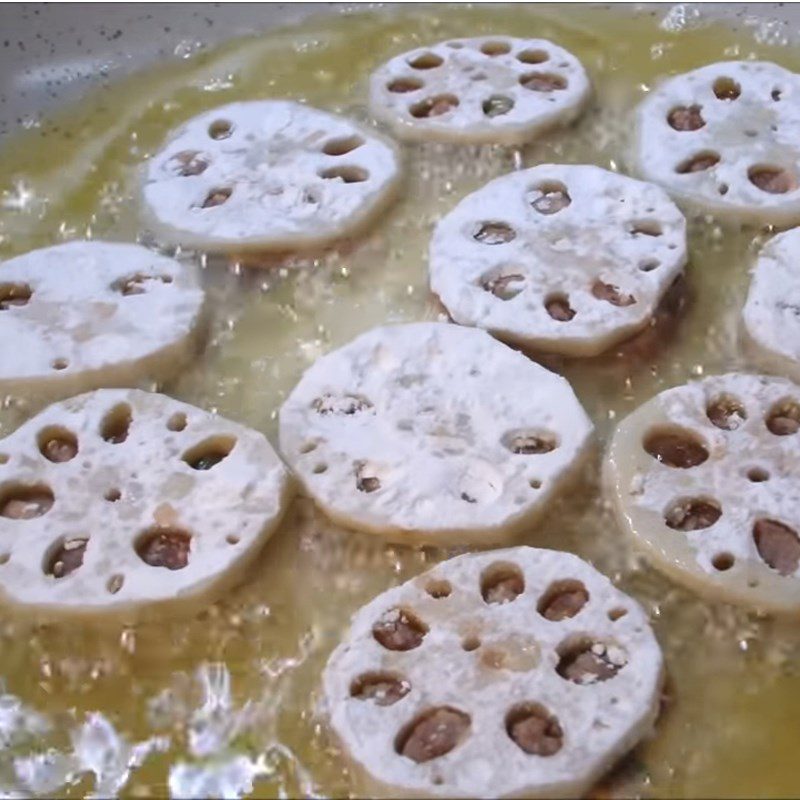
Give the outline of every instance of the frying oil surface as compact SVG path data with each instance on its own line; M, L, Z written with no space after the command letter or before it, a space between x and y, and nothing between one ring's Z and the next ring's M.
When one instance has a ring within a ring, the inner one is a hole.
M634 19L578 7L528 9L487 7L353 16L309 23L295 30L230 42L99 91L68 112L4 145L0 159L0 257L79 236L131 240L138 234L135 198L138 165L179 122L207 108L240 99L294 97L365 120L366 76L377 63L396 53L437 39L493 33L551 38L580 57L596 84L595 102L579 124L518 152L493 148L408 147L405 196L367 239L337 254L288 260L276 270L229 271L211 262L204 275L217 319L208 351L166 391L266 432L275 441L277 408L304 369L318 356L378 323L435 318L439 311L426 290L425 254L432 225L464 194L512 168L550 162L591 163L624 171L630 111L656 78L727 58L760 57L800 70L798 53L755 43L751 33L706 26L678 31L660 24L668 9ZM6 694L0 701L0 787L84 795L90 790L134 796L246 792L251 784L258 796L343 795L355 790L350 776L314 715L320 669L357 606L447 554L411 551L334 529L300 500L264 553L248 584L189 621L149 623L134 629L85 630L77 626L29 628L5 611L0 619L0 670ZM587 558L640 600L653 617L670 671L669 695L656 737L631 756L598 794L661 796L796 795L800 789L794 760L796 721L800 716L800 627L707 603L668 583L635 559L599 495L595 466L584 485L523 540L531 544L570 550ZM700 375L739 367L737 324L752 255L767 234L722 231L706 220L692 221L688 280L655 329L601 358L583 362L544 361L568 377L597 426L602 443L615 421L658 391ZM6 434L37 407L36 397L8 401L0 413L0 433Z

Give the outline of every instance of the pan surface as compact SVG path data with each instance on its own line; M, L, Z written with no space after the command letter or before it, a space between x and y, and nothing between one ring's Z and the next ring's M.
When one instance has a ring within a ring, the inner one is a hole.
M371 235L336 253L265 262L259 270L210 260L203 275L215 312L211 344L197 363L163 390L263 431L275 443L277 407L313 359L377 323L435 318L441 312L428 293L425 256L432 225L465 194L521 164L587 162L625 171L630 111L658 78L717 60L757 56L800 71L800 53L788 44L800 10L791 6L431 6L358 10L326 5L54 5L0 5L0 258L81 236L151 241L138 222L135 192L139 165L177 124L202 110L240 99L289 96L366 121L366 76L382 59L425 42L459 36L512 33L553 39L583 59L597 90L591 109L577 125L519 150L422 145L405 148L410 167L403 198ZM129 629L31 625L0 609L0 792L49 795L204 796L341 796L356 790L342 758L316 713L319 674L352 613L375 594L418 573L448 553L390 547L330 525L300 498L243 586L189 620L153 622ZM595 463L581 488L524 538L529 544L576 551L640 600L653 618L670 673L668 698L655 737L636 750L609 779L602 796L797 796L796 733L800 710L800 627L705 601L658 575L631 553L600 494ZM753 254L770 232L725 230L700 218L690 220L691 265L653 329L598 359L546 362L569 379L605 441L617 420L654 394L691 378L744 366L735 335ZM0 435L7 434L38 408L37 397L6 398L0 410Z

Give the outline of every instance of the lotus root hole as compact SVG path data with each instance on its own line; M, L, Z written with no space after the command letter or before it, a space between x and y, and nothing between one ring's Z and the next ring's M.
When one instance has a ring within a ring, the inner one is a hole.
M0 565L4 565L8 563L10 559L11 555L9 552L4 552L0 553Z
M374 474L374 468L365 463L360 463L356 469L356 487L358 491L366 493L372 493L380 489L382 484L380 478Z
M512 267L494 272L491 276L486 276L481 282L481 288L490 293L502 301L507 301L512 299L522 292L526 284L527 280L525 273L520 269Z
M547 181L534 187L528 194L528 203L539 213L545 215L551 215L555 214L572 204L566 185L557 181Z
M646 452L661 463L668 467L686 469L697 466L705 462L708 457L708 451L705 445L697 435L685 429L674 427L653 430L646 435L643 445Z
M318 413L322 415L332 414L343 415L352 415L373 409L373 405L366 397L351 394L335 395L329 393L317 398L312 402L312 408Z
M768 166L757 166L751 167L748 171L748 177L751 183L761 190L771 194L784 194L793 191L797 188L797 182L795 176L789 171L780 167L766 165Z
M106 590L111 594L117 594L121 589L124 583L124 576L118 573L111 576L106 583Z
M361 675L352 681L350 687L350 696L363 701L369 701L378 706L384 707L393 705L407 695L411 689L410 683L404 678L394 673L386 672L368 672Z
M487 604L504 604L512 602L525 591L525 580L521 570L517 565L509 562L494 562L482 572L480 580L480 588L482 597Z
M425 589L428 595L435 599L441 599L449 597L452 592L452 587L449 581L442 579L436 579L428 582Z
M529 485L532 489L536 490L540 489L542 485L541 480L534 478L529 480Z
M733 431L739 428L747 419L747 412L742 402L737 398L731 395L723 394L712 399L707 406L706 415L713 425L723 430Z
M675 171L680 174L687 174L705 171L717 165L720 161L720 157L718 153L708 151L704 151L694 155L678 164Z
M701 106L695 105L689 106L681 106L674 109L670 112L667 118L668 124L675 130L684 132L697 130L705 126L706 124L701 112Z
M313 452L318 446L317 442L313 441L309 441L302 443L299 449L300 454L304 455Z
M218 207L226 203L232 194L232 189L229 187L218 187L210 190L201 204L201 208L205 209Z
M424 87L423 82L416 78L409 77L405 78L396 78L386 85L389 92L396 93L408 93L416 91Z
M72 460L77 454L79 449L77 437L72 432L61 426L49 426L38 432L37 441L40 452L47 460L56 463L63 463Z
M529 64L538 64L543 63L549 60L549 55L546 51L539 49L527 49L522 51L517 55L517 59L522 63Z
M782 91L778 88L774 88L771 93L771 98L772 100L777 102L781 100Z
M112 289L120 293L124 296L131 296L140 295L146 293L148 288L148 283L159 282L165 285L169 285L173 282L173 278L168 275L154 275L142 273L137 273L132 275L118 279L111 286Z
M449 706L442 706L429 709L419 714L399 731L395 741L395 749L397 753L406 757L417 763L424 763L445 755L455 749L468 735L472 721L468 714Z
M187 427L187 418L185 413L181 412L176 412L169 417L166 425L167 429L173 432L181 432Z
M722 510L716 501L704 498L691 498L675 502L668 508L665 514L665 523L671 529L686 532L705 529L714 525L722 515Z
M328 465L324 463L319 463L314 466L313 470L313 474L324 474L328 469Z
M478 649L481 645L481 640L478 636L470 635L463 638L461 644L462 649L466 652L472 652Z
M519 455L535 455L549 453L558 448L558 438L551 432L528 430L513 431L505 435L502 440L505 447L513 453Z
M577 580L565 579L552 582L539 600L537 607L539 614L550 621L557 622L574 617L580 612L589 600L589 593L583 583Z
M112 444L120 444L127 440L132 422L132 410L129 405L124 403L114 406L105 416L101 424L100 433L103 440Z
M369 171L363 168L352 165L334 167L322 170L318 173L320 177L327 180L340 179L346 184L365 182L369 179Z
M62 578L74 572L82 566L88 541L88 537L61 538L47 553L43 567L44 573L58 579Z
M208 129L208 133L211 138L215 140L222 140L230 137L233 131L233 126L231 122L227 120L219 119L211 123Z
M481 44L480 51L485 55L491 57L495 57L500 55L504 55L510 52L511 47L507 42L498 40L491 40Z
M628 612L625 608L621 607L617 607L609 610L607 614L609 620L614 622L626 616Z
M548 315L557 322L569 322L576 316L576 312L570 305L568 296L562 293L547 296L544 303L545 309Z
M183 177L197 176L203 173L208 167L210 163L208 156L197 150L185 150L177 153L169 159L169 165L174 174Z
M226 537L226 543L233 546L240 542L240 537L236 535L232 534L228 534Z
M482 102L482 108L484 115L490 118L506 115L513 109L515 104L513 99L505 95L494 94Z
M112 503L117 502L121 499L121 491L117 488L111 488L105 492L104 497L105 500Z
M726 552L722 552L715 555L712 560L712 565L716 571L728 571L734 566L735 560L734 556L730 553Z
M498 245L510 242L516 237L516 233L511 226L503 222L493 221L480 223L472 235L477 242L488 245Z
M533 72L521 76L519 82L522 87L532 91L547 93L564 90L566 89L568 84L566 79L559 75L553 73Z
M207 471L223 461L231 452L236 444L236 439L231 436L213 436L202 441L184 453L181 459L194 470Z
M441 116L450 112L459 105L459 100L454 94L442 94L426 98L410 106L409 111L411 115L415 118L421 119Z
M630 224L629 231L633 236L643 236L656 237L661 236L663 232L661 224L655 220L639 220Z
M140 558L151 567L162 567L173 571L185 568L188 564L191 546L191 535L184 530L165 526L154 526L143 533L136 542L135 549Z
M372 629L373 637L380 645L389 650L403 652L419 647L428 631L428 626L411 611L404 608L394 608L384 613L375 623Z
M413 69L424 70L434 69L442 65L444 61L443 58L435 53L429 51L417 55L409 59L408 63Z
M775 435L781 436L792 435L796 433L800 428L800 404L793 400L784 400L772 406L768 413L766 420L766 425L769 431Z
M656 269L660 266L660 262L655 259L646 259L641 261L638 267L640 271L645 272L650 272Z
M10 519L19 520L30 520L44 515L51 509L55 501L54 495L51 489L43 484L29 485L16 484L0 489L0 516Z
M360 135L353 135L340 137L328 140L324 145L322 149L323 153L330 156L341 156L349 153L360 147L364 144L364 140Z
M712 86L713 92L718 99L723 100L735 100L741 95L741 87L735 80L729 77L719 77L714 82Z
M55 359L51 362L51 366L53 370L60 371L64 371L69 365L69 361L65 358L61 357Z
M759 467L752 467L747 472L747 476L748 480L755 483L759 483L768 481L770 477L769 473L766 469Z
M18 283L0 283L0 311L8 310L15 307L19 307L27 305L31 298L33 293L29 285Z
M564 736L563 730L557 718L539 703L522 703L514 706L508 713L505 720L506 731L508 735L523 752L532 755L546 757L554 755L562 748Z
M556 648L559 659L556 670L561 677L579 685L588 685L608 680L614 677L628 663L628 657L624 648L614 642L598 641L585 636L572 636Z
M764 562L771 568L783 576L793 575L797 570L800 559L800 539L794 529L778 521L770 519L760 519L755 524L753 530L753 536L758 553Z
M636 300L633 295L623 292L616 286L597 279L594 283L591 290L592 294L595 298L609 303L617 307L626 307L635 304Z

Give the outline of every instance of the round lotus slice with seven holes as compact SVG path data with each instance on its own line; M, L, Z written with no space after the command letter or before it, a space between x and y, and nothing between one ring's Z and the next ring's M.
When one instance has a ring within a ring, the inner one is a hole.
M289 250L322 246L356 233L373 221L395 196L401 166L396 148L383 138L339 116L289 101L254 101L227 105L201 114L184 124L146 165L143 192L147 219L159 236L170 242L212 251Z
M435 140L459 143L480 143L521 144L532 140L543 130L570 123L580 115L590 96L590 83L582 65L571 53L547 40L506 37L479 37L446 41L396 56L376 70L370 79L370 107L375 117L388 124L399 138L410 140Z
M553 495L579 470L591 440L592 425L566 380L501 344L482 331L441 323L415 323L375 328L317 361L304 375L280 411L280 447L285 458L318 505L336 522L408 543L487 543L505 540L546 508Z
M208 601L239 577L277 525L286 504L289 480L284 466L262 434L163 395L133 390L103 389L51 405L0 442L0 593L4 601L45 617L133 614L154 607L160 610Z
M79 241L29 252L0 264L0 338L13 346L4 347L0 365L0 394L61 397L101 386L130 386L147 379L161 380L170 377L195 355L204 327L204 295L196 268L156 254L138 245L88 241Z
M661 651L642 608L587 563L572 554L517 546L506 550L460 556L378 596L356 613L346 637L332 654L323 673L324 707L347 755L370 782L370 791L390 796L487 797L582 797L609 768L651 730L658 712L663 667Z
M703 594L767 611L800 612L800 489L796 480L800 450L800 387L784 379L744 374L726 374L667 390L643 405L621 423L613 436L605 464L605 478L622 523L659 569Z
M800 229L794 229L775 236L765 245L759 254L752 276L751 284L743 312L744 337L747 348L755 361L767 371L785 375L796 381L800 381Z
M794 225L800 221L800 76L770 62L728 62L712 64L669 79L648 94L637 110L635 156L638 175L665 187L675 198L720 219L750 224Z
M573 356L594 356L647 326L664 294L682 272L687 256L685 218L661 188L592 166L578 165L543 165L499 177L465 198L437 224L429 250L430 285L457 323L485 328L501 339L535 349Z

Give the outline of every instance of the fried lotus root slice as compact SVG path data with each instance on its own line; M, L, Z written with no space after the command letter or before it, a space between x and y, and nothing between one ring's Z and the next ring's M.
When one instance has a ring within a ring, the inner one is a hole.
M466 197L437 224L429 249L429 283L456 323L484 328L502 340L537 350L573 356L593 356L632 336L651 322L661 300L681 273L687 260L686 225L683 215L660 187L589 165L543 165L499 177Z
M406 543L484 543L504 541L542 512L569 478L577 474L588 448L593 427L567 382L481 331L443 323L415 323L376 328L320 359L308 369L280 410L280 447L284 457L317 505L337 523Z
M453 557L400 586L382 593L355 613L351 625L323 671L323 709L366 795L396 797L582 797L626 752L651 731L658 713L663 674L662 654L643 609L586 562L571 554L525 547ZM398 650L382 636L388 620L415 628L414 646ZM497 591L513 583L514 592Z
M4 262L0 268L0 336L6 344L0 363L0 393L54 399L103 386L130 386L149 380L164 380L173 376L194 357L205 329L204 296L196 267L165 257L137 245L89 241L78 241L29 252Z
M702 213L710 213L722 221L757 225L772 224L786 226L800 223L800 76L770 62L730 61L711 64L667 80L650 92L637 109L634 151L635 171L641 177L663 186L675 199Z
M800 494L796 479L800 452L800 387L784 379L732 372L670 389L651 399L620 423L611 441L604 465L604 481L618 513L619 522L658 569L701 594L763 611L797 613L800 609Z
M795 381L800 381L800 229L792 229L776 236L763 247L757 258L743 312L743 330L745 346L752 360L766 371L784 375Z
M321 247L366 229L394 198L399 181L401 159L394 145L375 133L344 118L290 101L267 100L235 103L207 111L187 121L145 165L142 190L145 217L160 238L173 243L217 252L286 251Z
M1 441L0 449L6 458L0 464L0 594L15 610L48 619L149 616L198 607L240 579L276 527L288 502L289 478L283 464L261 433L163 395L135 390L100 389L49 406Z
M398 138L416 141L440 141L465 144L492 143L511 145L529 142L546 130L571 123L581 114L591 95L589 79L582 65L572 54L550 41L499 36L448 40L395 56L376 70L370 78L370 108L375 117L388 125Z

